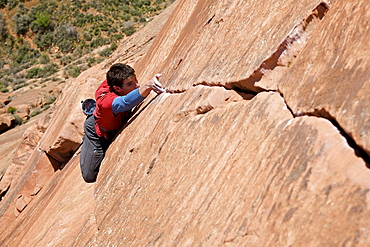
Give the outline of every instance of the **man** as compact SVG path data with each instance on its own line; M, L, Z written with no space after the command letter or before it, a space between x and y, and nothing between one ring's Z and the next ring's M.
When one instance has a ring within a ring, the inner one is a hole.
M84 180L89 183L95 182L103 159L106 151L119 128L123 126L127 121L131 112L131 109L144 100L153 89L157 93L162 93L164 90L158 80L160 74L155 75L153 78L140 86L138 84L134 69L127 65L119 63L111 66L106 76L106 80L99 86L95 93L96 105L94 113L85 120L84 127L85 134L83 138L83 143L80 156L80 166Z

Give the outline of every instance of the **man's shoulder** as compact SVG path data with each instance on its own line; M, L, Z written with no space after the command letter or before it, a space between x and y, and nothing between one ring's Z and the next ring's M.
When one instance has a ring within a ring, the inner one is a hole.
M102 92L96 99L97 104L109 104L111 105L114 99L118 97L119 96L114 93L110 92Z

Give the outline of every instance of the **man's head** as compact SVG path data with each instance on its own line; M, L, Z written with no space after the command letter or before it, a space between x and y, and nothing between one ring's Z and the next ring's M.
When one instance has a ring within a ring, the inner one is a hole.
M111 90L115 92L119 95L122 96L127 94L133 90L139 87L138 83L136 78L134 69L128 65L120 63L119 63L112 65L107 73L106 77L108 85L110 86Z

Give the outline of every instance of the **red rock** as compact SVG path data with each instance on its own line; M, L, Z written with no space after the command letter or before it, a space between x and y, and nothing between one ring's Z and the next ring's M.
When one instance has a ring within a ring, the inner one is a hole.
M26 120L29 116L30 111L31 107L29 105L23 104L21 105L20 105L16 107L17 111L14 113L16 114L24 120Z
M15 205L17 210L20 212L22 212L25 208L27 205L27 203L22 195L20 195L20 197L19 195Z
M42 185L38 184L37 184L31 194L31 196L35 196L36 195L41 191L42 187Z
M45 171L52 166L47 159L51 155L59 159L71 155L82 134L82 119L79 107L81 98L93 94L93 84L100 82L110 64L119 60L123 47L133 47L129 44L123 44L106 64L99 65L85 72L66 88L56 105L58 109L44 135L28 159L28 168L18 186L17 194L29 195L41 178L43 187L17 219L7 210L0 219L1 243L8 246L40 245L67 246L228 246L370 246L369 202L370 174L364 157L358 157L346 138L333 121L321 117L296 115L296 105L302 104L308 109L318 104L332 83L330 75L341 75L337 80L358 79L354 85L365 81L365 72L355 79L349 68L357 68L362 72L369 60L365 50L353 41L363 42L369 34L364 24L369 6L358 1L330 1L329 9L322 20L313 18L311 25L300 29L295 29L311 18L318 7L328 8L322 1L262 1L256 2L228 1L182 1L178 2L177 7L145 56L134 66L141 81L158 72L163 74L163 83L170 92L159 95L151 94L117 137L108 150L95 185L83 183L79 169L78 150L63 169L51 175ZM359 103L366 109L369 104L368 89L365 85L355 96L346 93L347 83L337 85L338 91L330 91L333 98L342 98L345 106L353 113ZM303 44L288 43L294 50L286 49L278 57L280 46L308 28ZM346 121L357 124L357 132L367 125L367 115L354 114ZM338 101L326 101L330 114L336 114ZM328 72L326 64L337 64ZM38 169L44 169L45 177L39 175ZM218 86L237 89L242 91L226 90ZM338 35L354 39L338 39ZM261 92L266 89L277 90L281 91ZM356 96L363 101L356 104ZM311 87L313 93L303 90ZM339 64L332 57L338 58Z
M316 32L312 36L307 46L297 58L292 67L281 81L279 87L292 110L297 115L315 115L334 119L355 142L370 155L370 123L369 119L370 113L370 85L369 81L370 75L370 62L368 58L370 54L370 33L367 19L368 13L368 4L364 2L337 0L329 10L319 25Z
M1 115L0 116L0 132L6 131L7 130L13 127L15 120L11 113L6 113Z
M10 96L10 94L8 93L1 93L0 91L0 105L6 105L11 101Z

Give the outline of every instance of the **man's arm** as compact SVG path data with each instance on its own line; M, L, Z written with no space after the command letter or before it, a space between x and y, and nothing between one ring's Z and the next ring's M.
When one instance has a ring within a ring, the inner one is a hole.
M127 111L131 110L132 108L144 100L145 96L144 98L139 92L140 88L138 88L123 96L119 96L114 99L112 103L112 110L114 114L116 114L120 112Z

